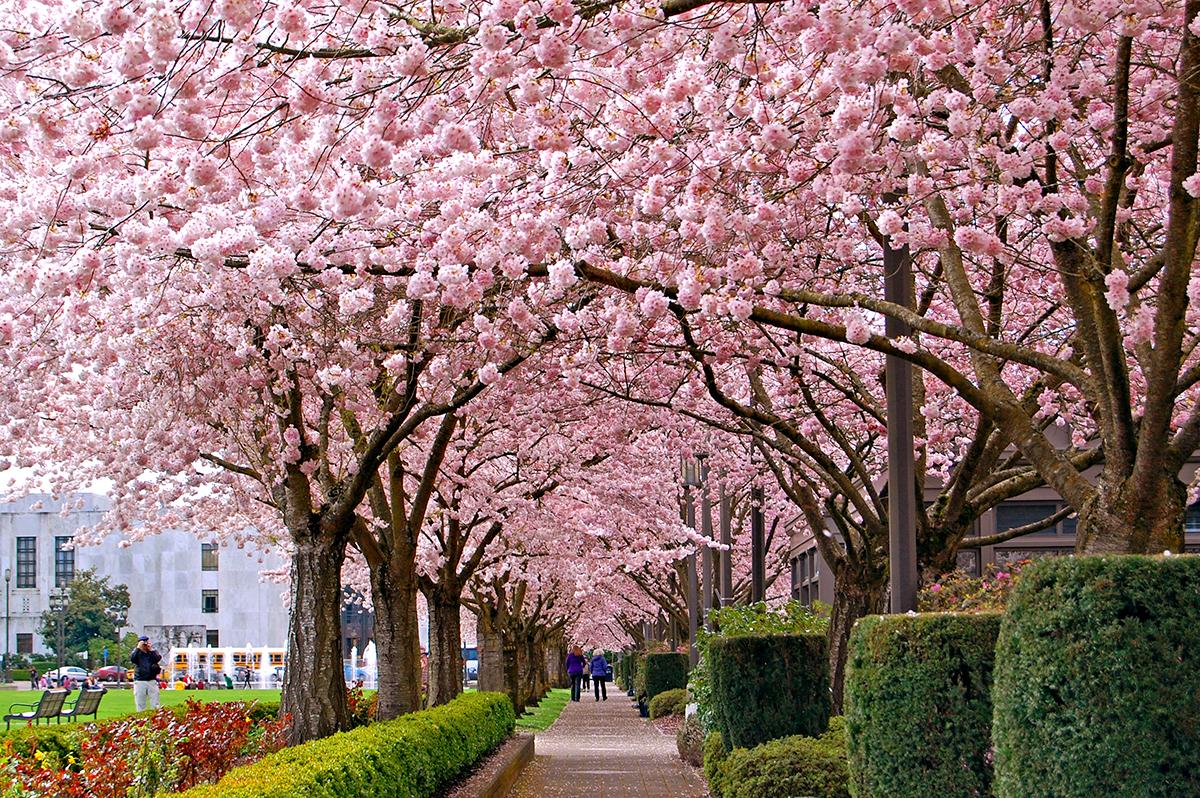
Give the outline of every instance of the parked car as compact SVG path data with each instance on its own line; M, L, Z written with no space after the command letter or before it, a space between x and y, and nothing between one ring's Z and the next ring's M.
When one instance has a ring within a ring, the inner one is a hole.
M85 682L88 676L88 671L82 668L73 666L66 666L62 668L50 670L46 674L47 679L57 686L61 681L63 676L69 678L73 684L77 685Z
M130 670L121 665L109 665L97 669L93 674L94 678L100 682L122 682L131 680Z

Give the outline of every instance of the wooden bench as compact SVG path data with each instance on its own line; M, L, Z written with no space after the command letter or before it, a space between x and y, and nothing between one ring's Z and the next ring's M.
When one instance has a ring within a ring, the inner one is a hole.
M10 728L11 720L32 721L35 726L39 720L45 719L48 724L50 719L54 718L61 722L63 707L69 691L56 689L43 692L40 701L34 704L17 703L9 706L9 713L4 718L6 725L6 729ZM12 711L18 707L27 707L29 711L16 712Z
M82 689L75 702L70 709L66 709L61 712L61 717L66 718L72 723L80 716L90 716L96 721L99 706L103 695L107 693L107 688Z

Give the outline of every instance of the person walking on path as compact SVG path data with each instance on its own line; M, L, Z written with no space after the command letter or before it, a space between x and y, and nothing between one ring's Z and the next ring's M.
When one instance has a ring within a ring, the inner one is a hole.
M576 702L580 701L581 686L586 663L581 646L575 645L571 649L566 659L566 669L571 681L571 701Z
M30 688L34 690L38 689L39 685L39 674L36 668L31 668L30 673Z
M607 674L609 666L602 650L598 648L594 650L594 652L589 664L589 669L591 673L594 684L595 698L597 702L602 700L601 696L603 695L603 701L607 700L606 686Z
M134 665L134 696L136 710L140 712L148 708L160 708L158 677L161 671L161 654L154 650L146 636L140 636L136 647L130 655L130 659Z

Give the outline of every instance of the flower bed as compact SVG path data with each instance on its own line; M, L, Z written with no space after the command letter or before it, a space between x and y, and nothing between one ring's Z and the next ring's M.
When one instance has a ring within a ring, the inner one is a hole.
M215 781L237 766L254 761L284 746L287 722L264 716L250 704L189 701L184 708L167 708L97 724L17 731L5 737L0 777L0 794L10 798L143 798Z

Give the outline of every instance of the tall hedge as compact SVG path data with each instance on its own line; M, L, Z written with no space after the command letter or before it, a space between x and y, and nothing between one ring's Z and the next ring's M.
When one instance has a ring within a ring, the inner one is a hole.
M412 798L433 798L511 734L515 720L512 702L503 693L465 693L445 705L352 730L276 752L252 764L234 769L216 784L200 786L179 794L175 798Z
M669 653L647 653L643 660L645 700L649 702L657 695L668 690L686 688L688 667L687 654L671 652Z
M714 719L728 748L750 748L773 739L794 735L819 736L827 729L830 713L830 687L826 637L818 634L715 638L709 643L708 658Z
M859 620L852 631L845 687L845 710L852 789L856 798L925 798L932 795L986 798L992 795L992 770L990 760L991 698L996 640L1001 621L1000 613L938 614L873 616Z
M996 793L1001 798L1171 798L1200 795L1200 558L1192 556L1153 557L1118 556L1047 559L1025 568L1010 600L998 640L993 734L996 748Z

